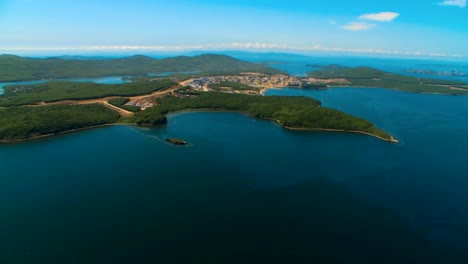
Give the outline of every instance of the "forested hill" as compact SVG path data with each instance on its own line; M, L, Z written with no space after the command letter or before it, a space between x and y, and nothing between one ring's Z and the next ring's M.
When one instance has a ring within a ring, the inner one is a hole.
M309 73L308 77L323 79L344 79L347 81L346 86L376 87L393 89L410 92L423 93L433 93L457 95L468 94L468 83L456 81L422 78L402 75L386 72L367 67L353 67L355 68L344 67L337 65L328 65L330 66L321 67L321 69ZM336 83L330 82L329 85L343 85L339 82Z
M136 75L152 73L197 71L204 73L228 73L251 72L258 72L270 74L275 73L279 73L281 71L262 65L243 61L224 55L205 54L200 56L189 57L183 56L159 59L156 59L141 55L136 55L131 57L111 59L92 59L88 60L78 59L52 58L29 58L12 55L0 55L0 81L16 81L46 79L69 78L110 76L115 75Z

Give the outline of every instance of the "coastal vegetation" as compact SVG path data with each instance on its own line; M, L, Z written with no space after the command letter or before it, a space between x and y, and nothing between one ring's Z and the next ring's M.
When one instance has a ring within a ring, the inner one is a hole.
M185 145L188 143L185 140L173 138L166 138L166 141L172 144L177 145Z
M201 109L236 111L246 113L255 117L274 120L287 128L296 129L319 130L330 130L354 132L369 134L387 140L392 140L391 136L367 121L336 110L320 107L320 102L314 99L305 97L261 96L215 92L205 92L191 97L167 96L157 99L157 105L144 111L138 111L131 117L123 118L116 112L100 104L72 105L18 106L0 108L0 141L14 141L55 134L72 130L120 122L146 126L162 125L167 123L167 114L178 111L187 111ZM120 107L129 98L117 98L110 101Z
M40 59L33 59L7 55L0 55L0 80L17 80L80 77L90 77L110 75L129 75L136 76L132 82L117 84L100 84L88 82L53 81L30 85L12 85L4 87L4 93L0 98L0 141L13 141L54 134L88 127L119 122L146 126L167 124L167 115L174 112L206 109L213 110L237 111L259 118L274 120L283 126L292 129L344 131L367 134L389 141L394 141L390 135L367 121L330 108L321 107L320 101L305 97L265 96L240 94L235 92L249 92L258 93L257 83L261 81L278 85L285 83L302 83L296 78L282 74L269 75L280 71L256 64L241 61L227 56L217 55L203 55L192 57L178 57L159 60L143 56L136 56L119 59L83 60L58 58ZM416 90L412 87L448 89L443 83L449 83L463 92L464 83L425 80L391 74L365 67L349 68L333 66L309 74L309 78L341 78L349 80L353 85ZM215 91L207 92L180 81L194 74L213 81L205 85ZM147 73L174 72L179 78L165 76L153 78ZM307 82L302 88L323 88L325 83ZM146 106L142 112L139 106L127 105L130 96L136 102ZM221 74L217 78L203 74L208 71ZM237 78L228 79L240 72L245 72ZM246 79L250 83L243 83Z
M192 57L183 56L159 59L149 57L141 55L123 58L105 59L91 59L85 60L81 59L49 58L29 58L12 55L0 55L0 81L6 82L15 81L69 78L113 76L120 75L144 75L154 73L179 72L194 72L215 74L219 74L247 72L259 72L269 74L279 73L281 71L262 65L243 61L224 55L205 54Z
M178 84L168 79L150 82L134 82L119 84L101 84L90 82L53 81L34 85L20 85L8 86L4 88L4 94L0 98L0 106L15 106L32 104L36 104L42 102L52 102L66 100L79 100L100 98L110 96L133 96L147 94L157 91L162 91Z
M56 105L36 107L16 107L0 108L0 141L14 141L37 137L39 136L50 135L73 130L101 125L114 123L118 121L120 117L118 113L98 104L90 104L88 105Z
M319 130L323 129L367 133L388 140L392 139L390 135L384 131L380 130L371 123L363 119L349 115L340 111L328 108L320 107L320 101L307 97L261 96L255 96L239 94L232 94L216 92L201 93L198 97L190 98L181 98L170 96L162 98L158 101L158 106L136 113L133 121L138 124L149 125L165 124L166 120L166 114L177 111L200 109L206 109L236 111L243 112L259 118L275 120L285 127L296 129L300 129Z
M308 73L308 77L320 79L345 79L351 83L346 85L347 86L372 87L393 89L410 92L425 93L435 93L455 95L459 95L468 94L468 83L453 81L442 80L422 78L400 75L382 71L367 67L354 67L356 68L343 67L336 65L331 65L327 67L321 67L319 70ZM339 83L329 83L329 85L342 85Z

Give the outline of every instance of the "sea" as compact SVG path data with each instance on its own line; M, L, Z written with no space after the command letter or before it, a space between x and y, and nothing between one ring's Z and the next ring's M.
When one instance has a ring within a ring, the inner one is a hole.
M468 263L468 96L454 96L410 93L378 88L340 88L321 90L286 88L268 90L265 95L306 96L321 100L324 107L334 108L369 120L398 139L399 143L393 144L369 136L349 133L290 131L271 121L257 119L243 114L224 112L183 112L169 115L167 126L148 128L121 125L89 130L50 138L15 144L0 144L0 263ZM415 74L403 71L408 68L450 71L468 71L468 62L326 57L290 59L266 58L273 66L300 76L311 70L311 65L340 64L345 66L362 65L403 74ZM181 138L189 143L185 146L174 146L164 141L168 137Z

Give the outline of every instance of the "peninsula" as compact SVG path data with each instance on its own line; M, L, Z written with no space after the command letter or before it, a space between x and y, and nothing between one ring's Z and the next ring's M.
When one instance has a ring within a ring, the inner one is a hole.
M386 88L408 92L423 93L429 93L453 95L464 95L468 94L468 83L435 79L421 78L402 75L386 72L367 67L356 67L352 68L335 65L331 65L319 68L319 70L310 72L302 81L314 84L324 84L328 86L364 87L377 88Z
M132 78L133 82L118 84L98 84L90 82L52 81L31 85L11 85L4 88L5 92L0 98L0 142L12 142L53 135L91 127L114 124L155 125L163 125L167 123L166 115L172 112L200 109L222 110L242 112L260 118L273 120L288 129L337 131L366 134L391 142L397 142L390 134L376 127L368 121L333 109L322 107L320 102L312 98L277 96L260 96L262 89L274 87L299 86L303 85L302 81L274 69L224 56L216 55L203 55L194 57L171 58L165 59L164 64L183 61L181 68L174 67L163 69L169 71L185 71L190 70L198 73L180 74L154 78L148 75ZM147 63L161 63L161 59L154 61L144 57L135 56L125 59L131 66L124 72L149 73L163 70L155 67L132 69L134 60ZM73 76L63 71L58 67L54 69L55 74L51 75L51 68L41 67L43 76ZM119 66L121 61L111 60L111 62L86 61L91 67L112 62ZM122 69L112 72L117 66L101 72L114 75L122 73ZM24 80L18 77L28 75L20 70L13 79ZM67 60L51 59L63 66L67 64ZM87 69L74 76L90 76ZM72 60L68 69L74 69L78 62ZM22 60L23 58L6 56L10 60ZM217 71L209 73L204 70L215 70ZM199 64L189 64L195 61ZM34 77L33 73L28 78Z

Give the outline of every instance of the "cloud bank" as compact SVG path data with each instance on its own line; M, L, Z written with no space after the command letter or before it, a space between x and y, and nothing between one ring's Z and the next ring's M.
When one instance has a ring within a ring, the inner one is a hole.
M465 9L467 2L466 0L446 0L437 4L447 6L457 6Z

